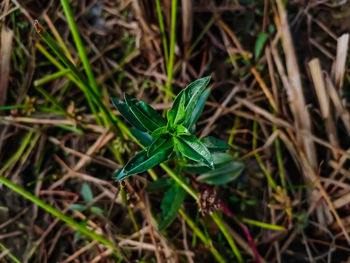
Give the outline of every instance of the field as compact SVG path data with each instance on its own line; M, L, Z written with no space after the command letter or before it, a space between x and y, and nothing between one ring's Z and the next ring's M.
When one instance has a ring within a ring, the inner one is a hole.
M350 5L348 1L322 0L313 1L255 0L181 0L131 0L37 1L1 0L0 5L0 262L278 262L350 262L350 112L349 29Z

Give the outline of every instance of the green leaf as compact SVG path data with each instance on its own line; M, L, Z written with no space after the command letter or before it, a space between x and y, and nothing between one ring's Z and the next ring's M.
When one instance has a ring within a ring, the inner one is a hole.
M124 169L124 167L116 171L112 174L112 177L115 178L116 181L119 181L123 179L128 176Z
M96 214L101 215L103 214L103 210L101 208L94 206L93 205L90 209L92 213Z
M169 134L169 132L166 126L162 126L164 127L157 128L155 131L151 132L153 133L151 134L154 139L155 139L161 136L165 136Z
M200 139L203 144L208 148L210 152L215 152L228 150L230 148L229 144L224 141L211 136L207 136Z
M111 98L112 102L123 117L123 118L136 128L141 131L147 131L134 115L131 111L128 105L124 102L116 98Z
M85 205L77 204L73 204L69 206L69 209L74 211L74 210L82 212L83 211L87 208L86 207Z
M210 93L210 89L209 88L205 90L204 91L200 96L196 105L193 111L189 120L188 121L187 126L189 129L191 133L193 133L195 132L196 124L199 118L203 111L205 104L206 101Z
M192 160L197 161L201 161L205 163L208 167L213 168L214 166L211 154L210 153L206 146L198 139L193 135L179 135L181 136L174 137L174 142L176 146L176 149L182 153L183 155Z
M93 200L93 195L91 189L87 183L83 183L82 187L81 192L82 195L84 200L88 203L91 203Z
M186 96L185 109L185 115L184 126L188 127L189 129L188 123L199 98L209 83L211 78L212 77L209 76L202 78L195 81L188 85L185 89Z
M133 136L145 147L147 147L152 144L152 143L154 140L152 136L146 132L141 131L137 129L131 129L130 131Z
M180 123L184 120L185 116L185 103L186 97L185 90L182 90L177 96L175 99L171 109L167 112L167 116L168 124L171 126L169 127L174 127L175 125Z
M137 119L148 131L152 132L158 128L166 125L166 122L163 117L156 112L152 107L145 103L141 101L137 101L136 99L131 99L129 95L125 93L124 95L125 99L125 100L131 111Z
M165 151L173 147L174 144L172 139L171 136L160 136L148 147L147 152L148 156L151 156L155 154L160 151Z
M244 164L240 162L231 162L219 168L197 177L198 180L205 183L213 185L219 185L226 184L235 179L240 175L244 168Z
M159 178L155 181L151 182L147 185L146 190L148 192L164 192L168 190L173 184L173 180L170 178L166 178L162 177L164 178Z
M172 151L161 151L156 153L152 156L148 157L147 155L147 151L144 150L139 152L132 158L129 161L123 168L115 172L113 175L116 179L118 181L122 180L131 175L147 171L148 170L161 163L167 159L171 152Z
M159 221L159 225L158 226L159 230L162 230L168 227L174 220L185 198L186 194L185 190L178 184L174 183L172 187L166 192L162 201L161 206L162 212L161 217Z
M175 132L176 136L183 135L191 135L187 128L181 125L177 125L176 128Z
M255 60L258 60L259 58L264 45L268 38L268 34L266 33L260 33L258 36L257 40L255 44L255 50L254 54L255 56Z
M216 170L223 166L229 164L227 163L233 162L234 159L232 155L225 153L217 152L212 154L212 156L214 164L215 169L214 170L210 168L202 162L188 164L181 166L181 169L185 172L190 173L201 174Z

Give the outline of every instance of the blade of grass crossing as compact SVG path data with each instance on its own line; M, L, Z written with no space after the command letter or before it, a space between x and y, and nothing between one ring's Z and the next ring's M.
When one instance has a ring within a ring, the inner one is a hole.
M101 94L97 93L91 88L89 84L79 70L65 55L62 50L55 41L52 37L38 21L35 21L35 27L38 33L41 37L49 46L52 50L66 66L68 68L71 70L73 75L80 84L79 86L84 90L86 94L89 94L90 99L98 106L101 113L106 127L110 123L114 124L114 126L119 132L119 128L115 125L119 120L112 114L111 110L106 107L102 100ZM98 117L97 113L95 117Z
M67 0L61 0L61 3L66 16L67 20L69 26L77 49L81 60L83 64L86 74L89 80L89 83L94 91L98 94L99 93L97 85L87 56L81 39L73 16L69 5Z
M61 106L57 100L48 93L42 88L40 87L36 87L37 90L44 96L46 100L52 103L59 111L61 113L67 116L67 117L71 117L65 109Z
M73 228L79 231L92 239L97 241L102 244L115 250L117 249L114 243L101 235L83 226L77 222L73 220L58 210L54 208L48 204L44 202L37 197L32 194L21 187L13 183L9 180L0 174L0 182L15 192L34 203L43 209L62 221L63 221Z
M11 259L12 259L13 262L17 263L21 263L20 260L13 255L7 247L6 249L6 246L1 243L0 242L0 247L3 251L4 254L5 252L7 256ZM6 262L5 260L4 262Z
M102 123L96 109L96 107L93 103L90 93L87 91L85 87L77 78L70 67L66 65L70 71L67 75L68 78L80 88L83 92L87 100L89 106L95 118L97 123L102 126ZM53 57L41 44L37 43L36 46L41 53L54 65L61 71L67 70L67 68L66 68ZM64 57L63 59L58 55L62 62L64 62ZM45 42L47 43L45 39L42 37ZM55 51L56 55L58 54ZM75 66L72 63L73 67Z
M46 23L50 29L54 37L57 41L59 45L63 50L65 54L72 62L74 61L71 54L70 53L67 46L58 32L56 28L47 14L44 14L43 17L45 19Z

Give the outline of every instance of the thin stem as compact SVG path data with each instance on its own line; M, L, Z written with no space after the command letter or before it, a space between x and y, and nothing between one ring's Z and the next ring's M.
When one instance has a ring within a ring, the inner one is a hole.
M168 77L167 81L166 86L169 92L172 92L173 69L174 65L175 51L176 31L176 22L177 4L177 0L173 0L172 2L171 15L171 25L170 40L169 59L167 67L167 71ZM168 95L166 93L165 97L167 102Z
M275 191L277 191L277 186L270 173L263 163L259 154L256 151L255 156L255 157L261 169L266 177L268 182L274 190ZM254 121L253 126L253 138L252 145L253 151L256 149L257 145L257 139L258 135L257 134L258 122L256 121Z
M211 215L211 216L223 234L228 242L237 259L239 263L243 263L243 259L238 248L235 243L227 228L225 224L219 216L217 212L216 212Z
M158 16L159 24L161 32L163 45L165 61L166 65L168 65L169 56L168 53L168 46L167 41L164 24L164 21L160 4L159 0L156 0L156 7Z
M213 245L211 240L210 238L205 236L202 232L197 226L193 220L181 209L179 211L180 215L184 218L186 222L194 232L201 240L205 245L209 247L209 249L218 262L226 262L225 260L216 249Z
M160 165L164 171L166 171L173 180L175 181L188 193L198 202L199 200L199 198L197 194L191 186L190 186L183 180L181 176L178 175L174 172L166 165L164 163L160 164Z

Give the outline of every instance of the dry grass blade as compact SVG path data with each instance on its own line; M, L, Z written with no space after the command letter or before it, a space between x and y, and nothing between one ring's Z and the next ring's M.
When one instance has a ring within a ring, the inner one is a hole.
M344 235L344 236L350 246L350 238L349 234L346 229L333 203L328 194L321 183L319 176L316 174L306 158L304 157L306 157L301 151L301 157L304 163L304 167L308 169L313 182L316 186L320 192L320 193L325 200L328 205L328 207L334 216L338 224Z
M335 124L331 115L329 96L326 89L321 67L318 59L314 59L309 62L309 67L316 92L320 107L322 116L326 123L326 129L330 143L339 149L339 143L336 129ZM338 158L338 154L333 150L333 155L336 160Z
M192 1L184 0L182 0L182 40L184 45L188 44L191 41L193 29L193 13L192 9L193 5Z
M287 91L292 112L295 119L295 125L297 129L297 135L298 140L303 146L303 148L310 163L314 169L317 167L317 158L314 143L306 136L300 135L298 129L303 129L311 133L311 123L310 116L307 110L304 97L302 85L299 68L297 60L291 34L288 24L287 16L284 5L281 0L276 0L277 4L279 17L280 21L277 25L281 33L282 41L282 46L285 54L287 70L288 74L288 78L291 90ZM307 176L307 173L304 174ZM278 20L276 17L276 21Z
M223 110L226 106L231 100L234 95L239 91L239 86L237 86L233 88L229 94L225 99L221 105L220 105L221 107L217 109L214 115L210 118L208 123L206 127L201 134L201 137L207 136L210 132L212 130L212 126L214 122L215 122L222 112Z
M337 209L342 207L350 203L350 193L348 193L346 194L335 200L334 199L334 203L333 203L335 208Z
M329 95L334 105L336 111L337 117L338 115L341 119L347 131L348 135L350 135L350 114L347 110L343 105L340 98L338 93L336 89L329 76L327 74L326 76L326 85L328 92Z
M332 76L338 90L342 88L343 84L343 80L345 72L345 68L347 55L349 42L349 34L345 34L338 38L337 45L337 53L335 63L333 66L333 69Z
M13 37L13 33L11 29L7 28L7 26L3 25L1 31L1 36L0 57L0 106L6 105L5 104L7 96L7 91L9 83L10 71L11 66L10 65L11 52L12 48Z

